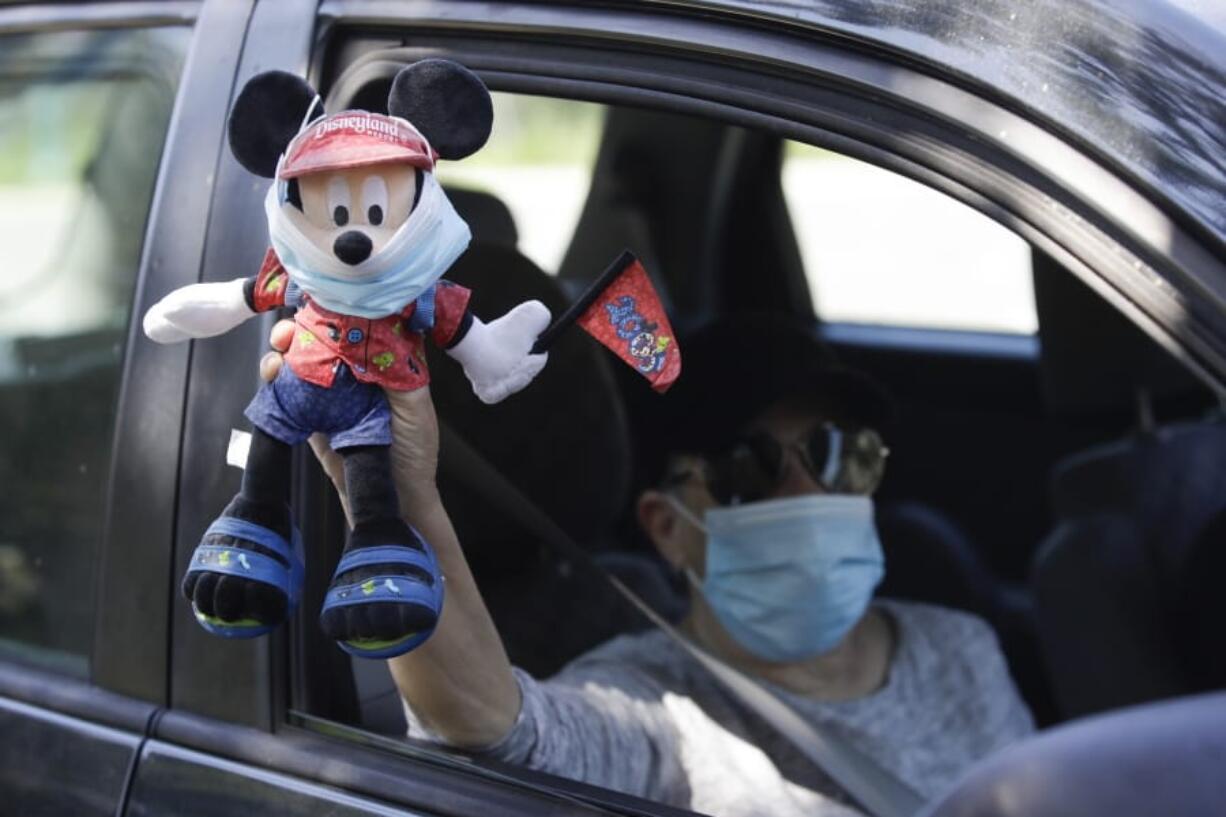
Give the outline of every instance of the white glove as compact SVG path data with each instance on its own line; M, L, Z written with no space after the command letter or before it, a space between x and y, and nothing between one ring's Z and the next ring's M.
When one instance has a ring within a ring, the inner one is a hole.
M151 307L143 317L143 328L146 335L156 342L165 344L178 342L191 338L202 338L223 334L256 314L247 305L244 293L245 278L224 282L194 284L173 291Z
M500 318L486 325L474 316L470 328L461 341L446 352L449 356L460 362L478 398L486 404L496 403L527 386L546 364L548 353L530 354L537 337L549 324L551 317L549 310L538 301L533 300L520 304Z

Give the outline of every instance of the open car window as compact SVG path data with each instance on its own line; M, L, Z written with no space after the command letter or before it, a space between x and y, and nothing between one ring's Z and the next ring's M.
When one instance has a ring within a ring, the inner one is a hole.
M703 290L719 290L721 270L677 262L688 240L697 248L709 238L700 222L672 233L652 216L709 194L702 188L673 182L702 177L704 155L740 144L763 150L763 135L695 117L499 93L496 114L510 112L511 123L495 130L483 152L439 173L462 207L474 191L488 206L467 212L476 239L447 277L473 288L477 314L490 318L529 296L543 300L556 314L570 299L547 260L573 259L579 246L590 241L630 245L651 259L666 303L692 303ZM432 395L442 422L515 485L607 569L625 581L669 619L685 614L685 586L636 530L631 509L639 482L633 464L651 424L654 397L635 372L624 371L589 339L574 331L555 351L549 367L527 390L498 407L480 406L455 362L431 352ZM657 653L670 651L668 642L584 562L554 551L542 542L540 534L492 504L478 477L451 463L444 434L439 479L444 501L513 664L544 683L559 674L571 684L608 662L632 661L638 644ZM350 738L369 733L375 746L398 740L408 754L453 763L452 753L434 744L424 724L409 718L382 662L346 661L351 677L335 687L352 701L347 709L334 708L336 698L314 693L331 711L302 702L293 722L318 729L330 719L342 721ZM789 751L780 737L720 696L713 718L735 736L736 748L750 765ZM661 133L681 151L695 150L688 166L660 167L667 159L635 152L641 172L658 180L649 195L622 184L623 150L641 151L647 133ZM863 229L874 213L852 208L837 222L828 213L839 194L831 188L825 201L789 200L799 239L819 247L822 241L799 226L826 221L831 230ZM574 123L583 148L560 152L561 162L546 161L534 150L549 122ZM980 218L950 200L946 210L931 213L925 232L948 230L947 243L959 241L966 224ZM801 785L841 799L803 758L791 757L779 785ZM886 190L906 189L913 182L825 153L820 160L886 178L875 182ZM911 296L901 289L878 299L889 308L906 308ZM479 760L495 774L516 776L521 769L486 757ZM854 280L854 249L848 246L841 258L845 271L841 281ZM552 248L532 250L531 234L548 229ZM667 705L660 695L638 690L643 707ZM1029 288L1029 269L1013 258L1021 289ZM1028 261L1026 245L1009 234L1009 248ZM926 206L922 188L898 206ZM702 183L714 190L728 181L708 172ZM786 272L763 269L755 272L768 288L766 278ZM337 545L343 538L337 529L323 539ZM920 279L933 271L924 265L912 273ZM524 769L524 780L539 782L539 775ZM514 229L496 228L509 214ZM744 230L762 230L763 224L745 222ZM987 624L975 636L991 641ZM323 681L303 678L303 689ZM336 651L326 643L311 649ZM307 638L318 637L309 623Z
M802 257L815 311L821 321L885 326L1030 334L1037 332L1029 246L1014 233L956 201L917 182L857 160L795 142L786 143L782 171L783 188Z
M486 194L488 206L504 205L510 218L486 225L488 229L513 227L516 248L545 272L556 275L588 192L605 114L604 105L497 92L492 94L494 110L493 132L487 145L478 153L462 162L440 164L438 172L439 181L450 190L459 190L462 202L465 191Z

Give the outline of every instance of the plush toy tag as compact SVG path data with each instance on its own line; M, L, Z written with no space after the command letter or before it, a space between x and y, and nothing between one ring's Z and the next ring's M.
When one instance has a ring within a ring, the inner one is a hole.
M245 469L251 442L251 433L232 428L226 456L227 464L241 469Z

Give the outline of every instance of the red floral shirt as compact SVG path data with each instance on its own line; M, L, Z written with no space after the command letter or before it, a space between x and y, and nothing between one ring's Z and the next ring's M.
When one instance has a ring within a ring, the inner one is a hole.
M429 374L424 353L423 333L411 330L407 324L417 305L415 301L397 315L374 319L343 315L323 308L304 295L294 319L297 326L293 341L284 359L299 378L323 387L330 387L340 366L346 364L358 380L377 384L393 390L410 391L429 384ZM428 331L436 345L444 347L451 341L462 321L471 295L471 290L441 279L435 289L433 328ZM273 250L269 249L256 279L253 292L254 307L257 313L283 307L290 278Z

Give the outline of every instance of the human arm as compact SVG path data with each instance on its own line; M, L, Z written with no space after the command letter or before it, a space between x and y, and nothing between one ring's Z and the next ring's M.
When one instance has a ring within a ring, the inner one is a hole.
M429 641L412 652L387 662L400 693L432 732L449 745L475 750L499 742L510 730L520 709L519 689L512 674L510 662L460 548L456 533L443 507L435 484L438 450L438 423L427 387L413 391L387 391L392 418L393 441L391 456L401 514L432 545L446 583L446 598L438 625ZM323 468L333 482L348 513L342 457L329 448L325 435L315 434L309 441ZM274 327L271 345L280 352L288 348L295 325L285 320ZM271 380L282 361L275 351L266 356L261 366L263 379Z
M658 690L636 673L621 671L617 682L579 672L565 682L541 681L513 668L465 559L455 531L440 500L432 477L437 459L437 419L425 388L414 392L389 393L393 415L393 470L404 516L433 545L446 581L447 595L438 629L421 648L388 661L389 669L412 716L434 738L451 746L487 753L499 760L645 797L681 804L688 789L681 766L675 727Z
M458 539L439 498L434 479L437 462L438 423L426 388L410 392L389 392L393 427L392 465L403 515L433 546L446 580L447 594L440 623L431 638L414 652L389 661L389 667L414 720L433 738L456 747L489 752L499 759L645 796L654 796L662 790L661 780L678 781L676 761L649 761L654 757L676 754L661 748L672 743L672 734L657 693L640 685L539 683L525 673L513 670L462 553ZM311 438L311 445L345 502L342 461L321 436ZM288 321L274 328L273 347L287 349L294 327ZM271 352L262 364L262 377L272 379L281 360Z
M389 669L403 698L409 703L428 729L449 745L477 750L497 743L510 732L520 708L520 694L507 655L460 547L458 538L441 501L434 481L438 446L438 424L427 388L406 392L389 392L393 427L392 463L403 516L433 546L446 582L446 600L440 620L432 637L419 649L388 661Z

